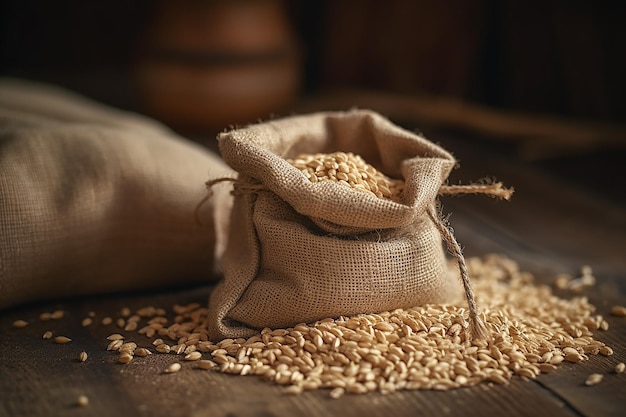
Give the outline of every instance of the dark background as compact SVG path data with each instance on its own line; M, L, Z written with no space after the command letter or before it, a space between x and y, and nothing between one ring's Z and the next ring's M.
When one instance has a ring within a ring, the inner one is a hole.
M626 4L615 1L558 1L479 0L459 1L390 0L383 2L373 0L297 1L284 3L294 31L306 53L304 70L306 92L325 87L352 86L382 89L398 92L449 95L504 108L615 121L625 120L626 70ZM118 0L85 2L77 0L13 0L4 2L0 12L1 20L0 71L4 74L27 76L72 84L71 74L127 75L138 37L150 24L158 7L158 1Z
M541 1L493 0L454 1L398 0L279 1L275 0L187 0L174 2L138 0L83 1L10 0L0 6L0 75L28 78L58 84L117 107L144 113L161 120L188 137L213 137L215 132L233 125L297 111L297 103L325 92L346 89L383 92L400 97L452 98L498 111L515 112L597 125L623 127L626 117L626 40L626 3L614 1L551 0ZM276 88L275 101L251 96L218 118L213 116L227 104L208 95L192 102L179 95L173 110L154 106L164 99L144 94L139 68L163 68L163 64L193 67L193 78L169 71L157 84L175 89L177 76L191 81L217 77L215 71L264 70L281 67L295 82ZM549 156L530 161L536 166L587 184L593 191L603 190L601 183L610 183L603 197L624 202L614 191L614 183L623 177L626 136L608 145L586 146L584 152L568 150L567 138L560 142L563 153L551 151ZM487 140L475 134L467 134L467 139L514 154L518 143ZM232 23L252 9L256 9L249 33L243 33ZM245 112L243 104L253 103L257 106ZM176 109L190 116L186 119L178 117Z

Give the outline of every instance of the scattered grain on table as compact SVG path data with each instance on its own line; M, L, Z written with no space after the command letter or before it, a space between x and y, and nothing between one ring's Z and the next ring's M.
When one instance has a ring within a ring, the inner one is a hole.
M532 274L520 271L515 261L495 255L467 260L478 301L483 308L481 315L492 336L491 340L472 340L468 335L467 309L461 305L429 305L386 312L328 319L309 324L302 323L287 329L264 329L249 339L229 339L213 342L208 339L206 325L207 309L197 303L173 306L171 312L153 307L143 307L135 312L122 310L125 332L137 332L149 338L158 353L184 355L182 360L198 362L197 368L242 375L257 375L269 381L286 387L285 393L298 394L306 390L328 388L331 398L338 398L346 393L391 392L402 389L424 389L445 390L487 382L506 384L514 375L531 380L541 373L554 372L562 362L580 362L592 355L612 356L613 349L592 337L595 330L608 330L608 323L583 296L566 299L556 297L547 286L534 284ZM118 353L118 362L128 364L136 357L147 357L151 352L119 332L107 336L108 349ZM589 386L601 383L603 374L590 374L584 383ZM41 320L62 318L63 310L40 315ZM611 315L623 316L626 310L622 305L611 308ZM176 362L165 369L165 373L179 372L183 367ZM72 340L65 336L55 336L54 341L62 345ZM94 312L80 322L83 326L90 325ZM614 369L615 374L624 372L624 363L618 363ZM16 319L14 327L25 327L29 322ZM87 360L87 352L79 353L81 363ZM52 331L45 331L43 339L52 338ZM102 323L114 321L106 316ZM587 269L582 276L589 276L591 271Z
M60 344L66 344L72 341L73 340L65 336L56 336L54 339L55 343Z
M121 353L125 353L134 354L136 347L137 349L137 344L134 342L125 342L119 347L118 351Z
M581 266L580 276L568 282L567 289L575 292L579 292L586 288L594 286L596 283L596 279L593 273L591 266L587 265Z
M330 391L329 396L334 399L337 399L341 397L345 394L345 389L342 387L336 387Z
M89 400L87 396L85 395L80 395L77 399L76 404L81 407L85 407L89 405Z
M138 348L134 351L134 355L137 356L141 357L145 357L152 354L152 353L149 349L141 347L142 348Z
M137 323L135 322L129 322L124 326L124 330L127 331L135 331L137 328Z
M429 305L386 312L328 319L309 324L302 323L287 329L264 329L253 337L210 341L206 335L207 308L195 303L187 305L174 305L170 312L152 307L143 307L135 312L143 322L135 333L146 336L148 328L155 330L151 343L159 353L182 355L197 362L197 368L241 375L256 375L270 382L285 386L288 393L295 394L308 390L327 388L334 399L347 393L357 394L375 391L389 393L403 389L423 389L446 390L487 382L505 384L515 376L532 380L542 373L554 372L562 362L576 363L587 360L590 355L612 356L613 349L593 337L595 331L608 329L608 324L583 295L567 299L556 297L548 286L534 283L533 275L520 270L514 260L498 255L491 255L483 258L471 258L467 261L483 319L491 335L490 340L472 340L468 334L468 312L464 305ZM177 361L166 369L165 373L178 372L182 367Z
M194 351L185 355L184 360L189 361L196 361L201 359L202 357L202 353L198 351Z
M177 362L176 362L171 364L163 371L166 373L175 373L181 370L181 364Z
M109 343L107 347L107 350L112 351L118 351L123 344L124 343L123 340L119 339L118 340L114 340Z
M626 365L622 362L621 362L617 364L614 369L614 372L618 374L624 373L625 369L626 369Z
M59 320L63 318L65 314L64 310L57 310L53 312L52 312L50 316L51 319L55 320Z
M157 345L156 348L157 352L162 353L170 353L171 349L170 346L164 343Z
M286 387L283 392L286 394L293 395L297 395L302 393L303 392L303 388L302 385L290 385Z
M626 317L626 307L619 305L615 305L617 306L613 306L611 310L611 315L619 317Z
M19 319L20 320L15 320L13 323L13 327L18 328L23 328L29 325L29 324L27 321Z
M561 273L556 275L554 279L553 286L557 289L563 290L567 288L568 284L573 278L570 274L565 273Z
M598 373L594 373L589 375L585 381L585 385L587 386L591 386L599 384L603 379L603 375Z
M133 359L133 354L132 354L128 352L122 352L118 357L118 362L123 363L121 364L126 364L130 363Z
M214 362L210 360L204 359L198 361L198 367L201 369L210 370L214 369L218 366L217 363Z

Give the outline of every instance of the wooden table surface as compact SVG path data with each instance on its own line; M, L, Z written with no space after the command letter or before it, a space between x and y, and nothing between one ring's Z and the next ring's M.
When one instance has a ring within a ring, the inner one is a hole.
M389 394L346 395L336 400L330 399L327 390L306 392L298 396L284 395L280 387L269 384L256 377L231 376L215 372L198 371L186 366L177 374L162 374L164 367L175 360L174 355L155 355L123 365L116 363L117 356L105 350L111 328L100 325L81 327L81 321L91 310L97 313L96 319L115 314L123 307L160 306L168 308L175 303L206 302L210 287L180 288L166 292L149 292L34 304L3 311L0 317L0 416L209 416L213 417L240 416L443 416L580 416L597 417L622 416L626 407L626 374L606 376L600 384L590 387L584 385L585 377L594 372L607 373L617 362L626 362L626 318L611 317L608 310L615 304L626 305L626 209L592 190L579 187L575 180L567 181L488 149L485 143L441 137L435 139L459 158L462 167L452 175L452 182L465 182L492 175L517 189L512 202L501 202L481 196L451 197L443 201L445 211L452 213L451 222L468 256L496 252L509 255L543 282L549 282L557 272L577 273L582 265L591 265L598 284L584 292L600 313L606 316L610 326L609 331L597 333L597 337L615 350L612 356L591 356L588 362L561 365L554 373L540 375L536 380L527 381L514 377L508 385L485 384L449 391L406 391ZM61 331L74 340L70 344L60 345L41 338L46 329ZM55 322L37 321L40 312L65 309L65 318ZM32 324L22 329L13 328L12 323L18 319L32 320ZM88 407L75 406L78 395L85 395L91 400ZM81 350L88 352L89 359L83 364L76 359Z

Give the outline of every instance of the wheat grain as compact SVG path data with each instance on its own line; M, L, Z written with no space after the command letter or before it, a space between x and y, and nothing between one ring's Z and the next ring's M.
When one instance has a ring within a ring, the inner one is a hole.
M184 360L189 361L196 361L200 359L201 359L202 355L201 352L195 351L185 355Z
M130 363L133 359L133 355L131 353L127 352L121 352L118 358L118 362L123 363L121 364L126 364Z
M619 317L626 317L626 307L619 305L615 305L617 306L613 306L611 310L611 315Z
M181 364L177 362L170 364L165 370L164 373L175 373L181 370Z
M114 340L109 343L107 347L107 350L112 351L118 351L123 344L123 340L119 339L118 340Z
M63 310L56 310L50 314L50 318L54 320L58 320L63 318L65 313Z
M336 400L338 398L342 398L346 391L344 388L340 387L336 387L331 390L329 395L332 399Z
M603 374L594 373L589 375L585 381L585 385L588 386L596 385L600 383L603 379Z
M85 395L79 395L76 402L77 406L84 407L88 406L89 404L89 400L87 396Z
M121 353L127 353L134 354L135 349L137 348L137 344L134 342L126 342L121 345L118 350Z
M157 352L162 353L170 353L171 349L169 345L164 343L157 345L156 348Z
M152 353L149 349L141 347L142 348L138 348L134 351L134 355L137 356L141 357L145 357L152 354Z
M124 327L125 332L126 331L134 331L136 330L138 326L137 322L133 321L128 321Z
M217 363L214 362L210 360L199 360L198 363L198 367L202 369L211 370L217 367L218 366Z

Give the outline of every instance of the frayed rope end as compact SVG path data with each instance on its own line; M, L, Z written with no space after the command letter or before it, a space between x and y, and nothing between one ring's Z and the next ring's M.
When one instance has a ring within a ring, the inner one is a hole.
M478 314L474 315L470 315L470 320L469 325L470 335L473 341L481 340L488 341L491 337L490 333L483 321Z
M495 182L490 184L479 184L457 185L441 185L439 192L440 195L449 195L472 194L482 194L509 201L514 192L514 187L505 188L502 182Z

